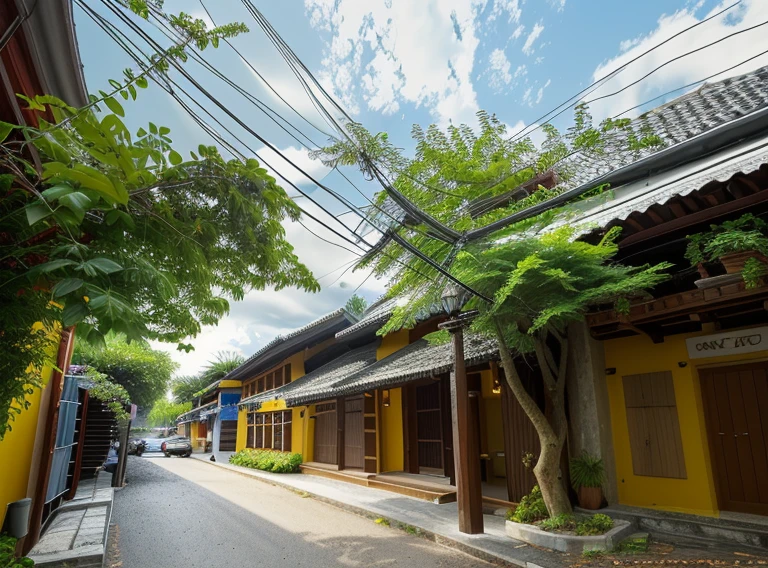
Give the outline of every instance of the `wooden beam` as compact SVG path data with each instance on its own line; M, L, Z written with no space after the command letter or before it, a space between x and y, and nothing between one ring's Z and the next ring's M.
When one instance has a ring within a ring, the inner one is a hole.
M768 190L764 190L749 196L713 207L705 209L651 228L634 233L619 242L619 248L624 249L641 242L668 234L672 232L728 214L742 211L768 201Z
M338 470L343 470L345 461L344 449L345 445L345 413L346 415L345 400L344 396L336 399L337 438L337 460Z

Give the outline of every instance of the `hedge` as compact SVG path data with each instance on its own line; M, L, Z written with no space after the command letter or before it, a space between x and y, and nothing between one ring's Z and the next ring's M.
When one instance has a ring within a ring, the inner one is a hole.
M302 455L298 453L284 452L266 449L244 449L231 456L229 462L235 465L276 473L299 473L299 466L302 462Z

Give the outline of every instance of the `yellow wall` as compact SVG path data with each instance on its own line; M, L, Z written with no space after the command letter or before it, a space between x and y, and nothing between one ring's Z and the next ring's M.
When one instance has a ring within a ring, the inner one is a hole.
M303 419L301 416L302 411L306 409L306 407L298 407L292 409L291 440L291 448L293 453L301 453L303 461L309 461L304 457L308 450L305 446L305 427L304 422L309 419L305 410Z
M405 329L389 334L383 337L380 344L377 349L377 360L380 360L403 348L409 344L409 330Z
M238 413L237 425L236 442L236 451L240 451L246 447L247 425L247 411L241 408Z
M381 421L380 444L382 456L381 471L402 471L404 467L404 444L402 402L402 388L389 389L390 397L390 407L381 407Z
M197 448L201 446L198 443L198 428L199 422L194 421L189 423L190 434L189 437L193 448Z
M685 338L715 333L714 328L705 332L667 337L662 344L654 344L646 335L605 341L606 368L616 368L616 373L606 377L608 387L617 475L619 502L623 504L714 516L719 514L708 445L700 384L697 368L755 359L766 358L767 351L743 355L692 360L688 359ZM624 399L622 376L660 371L672 371L673 381L686 469L687 479L674 479L634 475ZM684 367L679 366L680 361L686 363Z
M40 403L43 390L37 387L32 394L25 397L32 405L27 409L22 411L11 423L12 430L7 432L0 444L0 477L0 526L2 526L6 512L6 504L26 497L40 409ZM43 379L46 386L52 374L51 368L46 367L43 372Z
M222 380L216 389L233 388L240 388L242 385L242 381L238 380Z

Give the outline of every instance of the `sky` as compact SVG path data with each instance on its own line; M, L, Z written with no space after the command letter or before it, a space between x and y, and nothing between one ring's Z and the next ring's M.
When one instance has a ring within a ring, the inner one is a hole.
M476 113L481 109L497 115L508 127L510 135L541 124L549 112L604 77L621 70L580 98L589 102L594 118L630 117L698 87L706 77L710 83L768 65L768 27L767 0L742 0L718 17L701 24L703 20L733 5L737 0L433 0L251 0L315 77L350 115L373 132L388 132L391 141L408 153L413 149L410 133L412 125L476 124ZM203 53L214 68L290 122L298 141L277 126L258 107L193 60L184 65L197 82L279 153L267 147L176 73L170 74L188 94L174 88L197 112L208 112L223 125L216 128L248 157L255 153L270 170L298 186L347 226L355 226L357 218L279 156L286 156L313 178L333 188L360 207L380 188L350 168L343 171L355 186L307 155L307 146L327 143L330 129L271 42L245 8L243 0L166 0L164 10L169 13L186 12L209 23L245 22L250 31L231 40L244 59L225 43ZM285 222L287 236L300 258L320 280L323 290L315 295L292 289L251 291L242 302L232 302L230 314L189 341L196 349L189 353L176 352L175 345L154 345L170 352L179 365L179 374L194 374L219 351L234 351L248 356L273 339L342 306L355 291L372 303L386 291L386 283L363 272L344 271L357 257L335 245L343 243L325 228L305 218L303 224ZM126 106L126 123L133 131L150 121L171 128L175 149L186 152L213 141L176 102L155 84ZM76 5L75 20L87 87L91 93L109 89L109 79L121 79L123 69L137 64ZM304 209L338 229L337 223L286 183L280 182ZM126 31L100 0L84 0L94 10ZM164 46L169 43L152 24L132 19ZM567 111L552 121L559 128L567 128L572 114ZM125 32L143 50L149 49L132 31ZM532 140L540 140L540 130L532 130Z

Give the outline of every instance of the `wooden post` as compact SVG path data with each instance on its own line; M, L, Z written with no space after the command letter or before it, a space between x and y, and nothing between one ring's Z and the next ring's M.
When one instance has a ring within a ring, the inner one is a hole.
M466 375L462 323L448 328L452 335L454 362L454 370L451 383L451 401L453 421L453 442L459 522L459 531L468 534L480 534L484 532L484 523L482 509L482 494L480 474L480 457L476 431L470 421L469 394Z
M338 470L343 470L345 461L345 419L346 409L344 397L338 397L336 403L337 433L337 460Z

